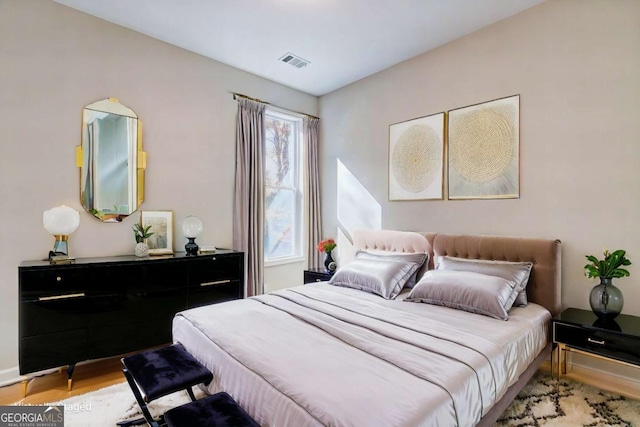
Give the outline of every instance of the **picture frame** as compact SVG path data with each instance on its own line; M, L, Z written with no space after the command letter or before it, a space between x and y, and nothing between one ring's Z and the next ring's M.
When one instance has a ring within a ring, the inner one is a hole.
M446 121L446 116L444 112L434 114L389 125L388 180L388 197L390 201L419 200L442 200L444 192L444 164Z
M173 211L141 211L141 225L144 227L151 226L150 232L154 233L146 240L149 248L149 255L156 255L173 254Z
M448 111L448 140L447 144L448 158L448 199L500 199L519 198L519 165L520 161L519 150L519 123L520 95L513 95Z

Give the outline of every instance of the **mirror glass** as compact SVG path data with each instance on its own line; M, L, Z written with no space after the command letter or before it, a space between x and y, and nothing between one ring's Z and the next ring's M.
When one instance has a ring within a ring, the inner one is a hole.
M121 104L113 97L86 106L83 110L82 137L82 144L77 155L77 162L81 169L80 178L80 193L81 203L86 211L103 221L112 222L120 222L125 217L136 211L143 200L144 182L145 154L142 150L141 127L138 117L131 109Z

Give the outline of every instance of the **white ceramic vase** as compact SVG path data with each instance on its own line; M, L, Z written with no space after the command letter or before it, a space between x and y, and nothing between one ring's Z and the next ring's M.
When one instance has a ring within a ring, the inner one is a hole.
M149 248L146 242L141 242L136 244L135 249L135 255L138 257L147 257L149 254Z

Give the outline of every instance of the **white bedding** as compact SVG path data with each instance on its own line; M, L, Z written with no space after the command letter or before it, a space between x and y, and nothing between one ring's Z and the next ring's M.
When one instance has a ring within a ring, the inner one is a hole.
M318 283L289 289L257 297L189 310L178 314L173 323L174 341L179 342L214 373L214 380L209 386L209 393L226 390L263 426L362 426L475 425L548 343L549 311L535 304L510 310L508 322L439 306L402 301L406 292L393 301L355 290Z

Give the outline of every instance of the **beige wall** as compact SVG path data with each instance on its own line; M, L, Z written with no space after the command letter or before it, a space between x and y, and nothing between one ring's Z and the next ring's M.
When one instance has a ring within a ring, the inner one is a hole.
M585 254L601 254L604 247L626 249L632 262L631 277L614 281L625 294L624 313L640 315L640 188L640 4L638 0L550 0L538 6L320 98L322 199L325 235L337 234L336 212L362 208L355 205L338 207L336 194L343 191L337 179L339 160L379 204L382 210L382 227L392 229L546 237L562 239L563 244L562 300L564 305L589 309L588 294L596 282L583 277ZM393 123L520 93L521 192L518 200L427 201L389 202L387 194L388 125ZM375 203L370 214L376 216Z
M75 146L79 144L82 106L113 95L133 109L143 121L144 145L148 153L147 188L143 210L172 210L174 214L174 248L182 251L185 241L180 226L182 219L189 214L200 215L205 225L204 233L198 240L202 244L230 247L232 243L232 205L236 103L229 91L248 94L290 109L317 115L317 98L224 65L98 19L50 1L38 0L0 0L0 216L3 222L0 244L0 380L17 372L18 303L18 282L17 267L22 260L43 258L53 246L53 239L42 227L42 211L65 203L81 212L80 228L69 238L72 256L81 257L132 254L135 243L131 227L139 216L135 214L120 225L101 223L83 211L79 201L79 171L74 167Z

